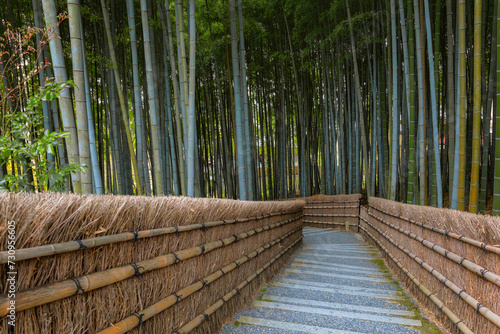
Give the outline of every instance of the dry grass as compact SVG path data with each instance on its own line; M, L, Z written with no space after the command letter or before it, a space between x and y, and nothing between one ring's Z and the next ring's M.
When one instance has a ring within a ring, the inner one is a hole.
M5 194L0 194L0 251L6 250L6 228L8 220L15 220L17 224L17 249L132 231L184 225L203 222L257 216L277 212L300 210L305 203L301 201L273 202L246 202L227 200L172 197L87 196L53 194ZM298 221L264 232L201 256L93 291L17 313L17 333L74 333L95 332L157 301L263 245L302 225L302 220ZM290 218L296 215L284 215L248 222L211 228L204 232L200 230L137 240L134 247L131 242L126 242L20 262L18 266L18 290L108 269L212 241ZM156 317L146 322L143 327L133 331L148 333L160 330L168 332L188 321L224 294L234 281L245 277L276 254L280 249L298 238L301 233L295 233L292 237L273 247L252 260ZM5 283L5 273L1 267L0 281ZM6 286L0 286L1 293L5 293Z
M379 208L398 216L405 217L441 229L493 245L500 245L500 219L489 216L478 215L446 209L441 209L403 204L377 198L370 198L370 206ZM428 248L399 232L384 225L375 219L368 216L371 223L387 233L391 237L411 252L418 256L496 314L500 314L500 288ZM499 329L479 314L470 306L427 271L388 242L381 238L384 245L399 258L403 265L431 290L476 333L498 333ZM495 274L500 274L500 257L464 242L382 213L375 210L369 210L374 214L386 220L395 225L410 231L423 238L486 268ZM409 287L421 301L425 302L426 298L407 282ZM446 319L441 316L436 308L431 305L428 308L446 324ZM452 330L457 331L453 326L448 325Z

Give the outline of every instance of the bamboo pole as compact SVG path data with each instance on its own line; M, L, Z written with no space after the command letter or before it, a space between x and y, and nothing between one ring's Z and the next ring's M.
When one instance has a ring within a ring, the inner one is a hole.
M166 267L187 259L192 258L222 247L225 247L235 242L270 229L285 225L302 218L302 214L291 219L250 230L242 233L197 246L164 255L158 256L154 258L122 266L61 281L49 283L44 285L16 292L16 311L20 311L42 305L103 287L135 276L136 275ZM9 310L7 309L10 304L7 294L0 295L0 317L5 316Z
M404 234L409 237L417 241L426 247L452 261L456 263L486 280L500 287L500 276L477 264L459 255L429 241L407 230L397 226L369 212L367 214L376 219L386 225L399 232Z
M304 207L304 209L335 209L352 208L359 208L359 205L354 205L356 206L322 206L308 207Z
M133 314L117 323L113 324L99 333L100 334L112 334L125 333L131 330L135 327L140 324L139 317L143 322L162 312L203 288L228 273L237 268L244 263L257 256L277 243L284 240L301 229L302 228L296 228L283 236L270 242L265 245L260 247L247 255L243 256L211 274L204 277L192 284L176 292L146 308ZM293 244L294 246L300 239L300 238Z
M342 223L336 222L332 222L324 221L326 222L318 221L304 220L303 223L319 224L332 225L345 226L345 224L343 221Z
M428 298L449 318L452 323L456 325L459 330L463 333L474 334L457 315L456 315L438 298L437 298L436 294L428 289L412 274L390 253L388 249L383 246L364 226L360 226L360 227L387 255L412 281L424 294ZM370 224L364 217L360 217L365 223Z
M356 214L320 214L303 214L303 216L318 217L351 217L356 218L359 216Z
M284 254L294 247L302 239L301 237L291 245L281 252L260 268L254 273L242 281L237 287L233 289L199 315L179 329L175 332L176 334L187 333L191 332L193 330L206 320L207 320L209 316L213 314L233 297L241 292L240 291L254 279L260 275L263 271L269 267Z
M491 246L483 242L472 239L459 234L436 228L426 224L418 222L408 218L399 216L381 209L374 206L369 206L372 208L382 213L398 219L404 220L410 223L437 233L445 235L452 238L466 243L482 249L486 251L500 255L500 247Z
M461 288L417 256L400 245L389 236L363 218L363 219L370 227L376 231L386 239L393 245L402 251L423 268L443 283L448 288L463 300L477 312L496 326L500 328L500 316L495 313L468 294Z
M301 209L296 211L292 211L272 213L265 215L255 217L239 218L228 220L223 220L203 223L199 223L181 226L175 226L142 231L126 232L118 234L80 240L40 246L16 250L16 261L26 260L74 251L81 249L88 249L120 242L131 241L163 235L190 231L198 229L204 229L218 226L245 222L264 219L276 216L294 214L301 212ZM0 264L8 263L8 251L0 252Z
M343 203L359 203L359 202L358 198L357 200L347 201L331 201L333 200L327 201L314 201L308 202L306 203L310 205L313 204L319 204L332 203L336 204Z

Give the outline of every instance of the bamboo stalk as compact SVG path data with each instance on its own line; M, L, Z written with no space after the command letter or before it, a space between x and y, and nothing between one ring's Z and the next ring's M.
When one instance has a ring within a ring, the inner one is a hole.
M209 316L213 314L233 297L241 292L238 292L247 285L254 279L259 275L272 264L296 245L302 238L300 238L260 268L254 273L242 281L237 287L233 289L199 315L179 329L175 332L176 334L187 333L191 332L193 330L206 320L207 320Z
M42 305L96 289L121 281L139 274L167 267L181 261L195 257L219 248L227 246L235 242L261 232L284 225L302 218L302 214L291 219L250 230L242 233L221 239L198 246L163 255L150 259L78 277L56 282L50 283L40 286L20 291L16 293L16 311L20 311ZM4 316L8 313L9 299L6 293L0 296L0 317Z
M423 238L411 232L386 221L383 219L369 212L367 214L376 219L386 225L399 232L404 234L409 237L417 241L426 247L452 261L456 263L486 280L500 287L500 276L477 264L455 253L450 251Z
M439 280L453 292L457 295L476 311L496 326L500 328L500 316L495 313L468 294L461 288L417 256L400 245L389 236L363 218L366 223L386 239L393 245L402 251L423 268Z
M176 292L146 308L133 314L117 323L113 324L98 334L111 334L126 333L135 327L140 324L139 316L143 322L164 311L182 300L228 273L237 268L244 263L257 256L267 249L291 236L293 234L302 229L301 228L297 228L279 238L274 240L246 255L232 262L226 266L206 276L192 284ZM295 245L300 239L300 238L293 244Z
M251 217L192 224L181 226L175 226L164 228L132 232L126 232L118 234L80 240L40 246L16 250L16 262L20 261L74 251L81 249L88 249L120 242L131 241L163 235L190 231L198 229L204 229L217 226L246 222L254 220L259 220L281 215L296 214L303 210L292 211L273 213L256 217ZM0 264L8 263L8 251L0 252Z
M463 333L474 334L457 315L450 310L433 292L428 289L412 274L389 252L389 250L382 245L364 226L360 226L360 227L387 255L412 281L424 294L428 298L438 307L440 311L444 313L457 328ZM369 222L363 217L359 217L366 223Z
M405 217L401 217L373 206L370 207L382 213L398 219L404 220L410 223L418 226L447 236L455 239L469 244L487 251L500 255L500 247L495 247L479 241L451 232L442 229L438 229L429 225L415 221Z

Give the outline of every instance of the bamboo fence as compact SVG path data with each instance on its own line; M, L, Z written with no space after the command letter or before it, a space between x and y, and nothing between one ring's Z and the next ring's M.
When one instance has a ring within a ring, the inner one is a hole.
M129 316L131 310L141 310L195 283L241 258L245 254L250 254L260 245L267 245L285 236L289 236L245 262L202 289L187 296L171 307L159 317L154 317L132 332L171 332L177 327L191 319L222 295L226 286L252 273L283 249L300 239L303 201L273 202L245 202L228 200L163 197L89 196L51 194L0 194L0 252L6 251L6 221L16 220L16 247L20 256L16 261L17 270L16 315L16 333L74 333L97 332ZM0 292L6 293L4 265L0 267ZM6 318L1 318L0 328L6 328ZM246 293L252 295L259 286L255 285ZM262 279L272 277L273 271L262 275ZM219 316L224 319L231 315L223 312ZM236 309L240 304L235 302L231 309ZM0 300L5 303L5 295L1 295Z
M361 197L359 194L354 194L350 195L335 195L331 196L321 195L306 198L306 204L304 208L304 223L306 226L327 228L343 228L347 227L351 232L357 232L357 228L355 227L358 223L359 212Z
M259 202L163 197L85 196L53 194L0 194L0 263L7 263L7 221L16 221L17 316L16 333L88 332L119 333L189 332L210 333L218 331L240 306L251 298L262 283L270 279L285 262L300 242L302 225L344 228L364 235L369 242L379 247L388 265L419 301L443 327L455 333L500 333L500 224L498 219L449 210L408 205L370 197L370 208L361 207L361 195L316 196L299 201ZM8 302L6 285L0 286L0 316L5 314ZM3 285L6 277L5 266L0 266L0 279ZM0 320L0 331L6 327L6 317Z
M499 249L500 239L500 222L498 218L472 214L446 209L440 209L403 204L377 198L370 198L370 208L361 210L361 230L377 244L392 261L388 262L412 293L436 318L446 329L455 332L464 332L463 323L475 333L500 333L500 275ZM444 302L443 306L434 302L428 293L416 288L414 279L426 286L433 296ZM452 318L444 311L446 306L457 318Z

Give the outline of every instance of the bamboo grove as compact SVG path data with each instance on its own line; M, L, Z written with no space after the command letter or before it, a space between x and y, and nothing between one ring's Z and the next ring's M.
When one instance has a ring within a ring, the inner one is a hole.
M379 1L355 0L306 1L296 0L126 0L102 0L82 3L78 0L9 0L0 8L2 36L1 72L2 137L16 137L9 115L28 109L30 98L52 82L69 85L60 87L54 99L42 99L43 120L24 142L35 142L42 133L66 133L52 142L45 158L54 166L76 165L61 191L148 195L180 195L264 200L323 194L361 193L409 203L500 214L500 138L497 85L497 37L500 26L497 0L393 0ZM10 175L26 174L28 191L48 191L28 163L36 158L25 156L20 159L8 154L3 154L0 179Z

